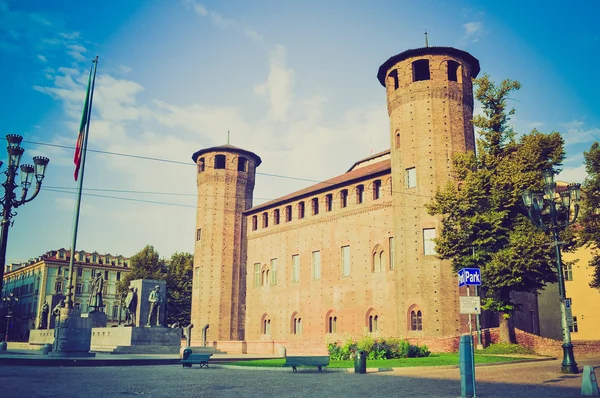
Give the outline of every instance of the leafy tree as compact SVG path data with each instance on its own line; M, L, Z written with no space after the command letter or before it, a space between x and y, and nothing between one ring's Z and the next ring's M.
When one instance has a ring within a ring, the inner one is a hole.
M181 326L185 326L190 323L191 315L192 282L193 270L193 255L189 253L174 253L167 265L167 301L168 305L167 318L167 324L177 323Z
M117 285L117 292L121 293L127 290L130 281L138 279L154 279L158 280L165 279L166 273L166 266L164 260L159 258L159 253L150 245L147 246L130 258L131 267L131 271L125 274L121 280Z
M580 244L589 248L592 252L592 258L589 265L594 267L594 271L591 287L600 289L600 188L600 143L594 142L589 151L584 152L585 163L587 175L582 188L583 192L581 206L581 212L579 220L579 232Z
M467 267L480 267L482 275L482 308L500 313L500 337L502 342L512 342L515 336L508 319L517 306L511 300L510 291L537 293L546 283L556 282L556 272L551 269L553 251L543 244L549 242L549 237L530 222L521 201L521 192L527 188L540 189L542 184L542 171L559 165L564 157L563 140L559 133L543 134L536 130L517 139L508 122L515 109L507 110L506 102L511 92L522 87L518 81L505 80L498 86L485 75L474 81L476 88L475 95L482 105L483 115L474 116L473 125L479 129L480 136L477 141L477 153L472 152L457 154L453 160L454 170L459 184L451 183L438 191L428 207L429 214L443 215L441 235L435 240L439 258L451 260L455 271Z

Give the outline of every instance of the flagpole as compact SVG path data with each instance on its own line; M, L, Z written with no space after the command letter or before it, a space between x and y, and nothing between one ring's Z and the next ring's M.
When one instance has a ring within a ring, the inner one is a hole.
M69 264L69 270L68 289L66 307L69 308L74 308L73 295L74 265L77 237L80 209L86 155L91 115L93 97L98 59L98 55L93 61L93 76L91 85L91 89L89 93L89 103L87 106L86 118L87 116L85 131L81 153L80 167L79 174L74 218L71 250L71 254Z

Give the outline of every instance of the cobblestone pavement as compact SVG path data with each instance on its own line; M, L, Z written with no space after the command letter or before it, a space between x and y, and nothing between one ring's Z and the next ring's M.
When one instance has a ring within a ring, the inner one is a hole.
M208 369L201 369L196 366L191 369L185 369L177 365L157 366L97 367L50 367L0 366L0 395L4 398L19 397L114 397L137 396L170 397L409 397L460 397L460 377L458 369L422 368L407 368L362 375L350 373L330 372L319 373L314 370L302 369L295 375L292 371L244 370L214 366ZM477 384L477 396L482 397L526 397L563 398L580 397L581 375L563 375L559 373L560 361L540 362L480 367L476 368ZM600 365L598 360L580 360L579 365Z

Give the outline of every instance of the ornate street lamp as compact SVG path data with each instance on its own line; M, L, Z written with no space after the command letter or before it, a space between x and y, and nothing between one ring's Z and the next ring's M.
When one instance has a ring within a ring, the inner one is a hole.
M580 184L574 183L568 185L567 189L557 191L554 180L555 170L548 170L543 173L544 183L544 191L536 191L526 190L521 193L524 204L528 211L528 215L534 225L546 231L550 231L554 239L555 256L556 260L561 314L561 323L563 335L563 359L561 371L565 373L578 373L578 368L574 357L573 346L571 342L570 330L567 321L565 302L566 296L563 269L561 259L560 245L565 243L559 241L560 231L564 230L575 222L579 213Z
M34 165L25 164L20 166L21 176L20 174L21 190L20 200L13 191L19 186L15 182L15 178L24 149L19 146L23 138L19 135L9 134L6 138L8 145L7 149L8 155L8 166L5 172L6 180L2 185L4 188L4 195L0 201L2 207L1 214L2 219L0 226L0 293L2 292L3 280L5 268L7 243L8 239L9 226L12 225L11 218L18 214L12 210L32 200L38 195L45 175L45 171L49 161L47 157L37 156L33 158ZM29 198L27 198L28 191L35 177L36 182L35 189ZM0 160L0 168L2 163Z
M17 297L11 292L11 293L1 299L7 305L6 322L6 327L5 331L4 342L7 343L8 341L9 331L10 321L12 317L12 302L16 302L20 299Z

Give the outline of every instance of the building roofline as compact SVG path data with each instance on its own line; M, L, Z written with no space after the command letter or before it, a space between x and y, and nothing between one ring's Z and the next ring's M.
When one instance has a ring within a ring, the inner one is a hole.
M273 200L264 203L253 207L244 211L243 215L250 215L268 208L274 207L306 197L313 196L318 193L327 191L358 181L367 179L374 176L385 174L391 170L391 160L387 159L382 161L368 165L318 183Z
M468 52L451 47L445 47L441 46L439 47L426 47L407 50L391 57L380 66L378 70L377 77L381 85L385 87L385 81L388 70L394 65L406 59L417 56L432 55L450 55L462 58L468 63L471 68L472 72L471 74L474 79L480 71L480 65L478 60Z
M368 161L391 153L391 149L387 149L387 150L374 154L366 158L357 161L346 171L348 172L352 171L354 168L360 164Z
M206 153L213 152L225 152L237 154L243 154L252 158L255 162L258 167L262 162L261 158L253 152L227 144L227 145L218 146L206 148L196 151L192 156L192 160L196 163L198 157Z

